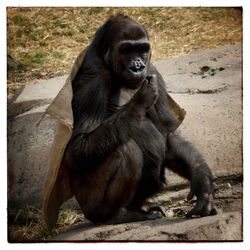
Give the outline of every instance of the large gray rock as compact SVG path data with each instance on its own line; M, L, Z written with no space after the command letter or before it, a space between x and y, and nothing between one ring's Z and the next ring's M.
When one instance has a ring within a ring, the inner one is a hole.
M242 92L241 65L242 61L241 54L241 44L221 48L198 52L186 56L160 61L155 64L162 74L167 83L171 96L187 111L187 115L180 129L183 135L195 143L206 158L214 174L219 176L221 175L242 174ZM54 122L51 118L47 118L37 128L36 124L47 106L54 98L65 81L66 76L43 81L34 84L26 85L10 102L8 107L8 201L13 205L21 207L28 205L41 206L43 181L47 171L48 156L51 143L53 139ZM199 72L199 67L208 66L215 68L223 67L224 71L217 71L214 76L207 75L204 79L200 74L193 74ZM173 183L184 181L171 174L168 180Z
M58 93L65 81L66 75L48 80L41 80L33 84L28 84L21 88L8 103L8 133L7 137L8 141L8 202L11 207L24 207L27 205L32 205L41 207L42 203L43 184L47 171L48 160L50 148L52 143L54 134L55 120L49 118L45 119L38 125L39 121L43 115L46 109Z
M28 84L17 90L14 96L11 100L8 106L8 117L14 117L27 111L37 107L51 103L51 102L58 93L62 86L65 82L67 76L59 76L61 77L56 77L51 79L45 80L40 80L37 82L33 84Z
M91 224L84 224L76 226L71 230L55 237L50 241L227 241L229 240L238 241L242 240L242 233L241 229L242 225L242 219L240 213L236 212L231 212L209 217L206 217L188 220L183 218L177 219L172 219L166 218L153 221L147 221L116 225L94 226Z
M8 201L11 206L25 207L27 205L41 206L42 202L42 191L44 178L47 172L47 166L50 147L52 142L55 123L55 121L51 119L44 120L38 128L37 123L44 112L47 105L35 108L9 119L8 124Z
M242 108L242 49L240 45L236 44L214 49L200 51L184 56L156 62L155 65L163 76L166 82L167 88L170 94L177 102L182 107L188 112L179 129L184 136L195 145L202 153L206 159L215 176L235 174L242 174L243 161L242 156L242 121L243 117ZM170 172L169 183L175 183L178 181L183 182L183 180ZM211 67L209 71L202 74L198 74L204 66ZM216 70L214 76L210 75L212 69ZM225 70L220 71L220 68Z

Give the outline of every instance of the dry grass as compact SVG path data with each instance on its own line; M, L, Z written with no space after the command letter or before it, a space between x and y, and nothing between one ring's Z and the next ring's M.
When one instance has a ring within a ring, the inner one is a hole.
M8 65L8 92L9 98L16 89L23 85L40 78L47 78L68 73L76 56L85 46L89 44L97 28L111 15L119 12L129 15L147 28L153 48L153 60L182 55L199 49L212 48L242 41L242 16L241 9L233 8L8 8L7 12L8 30L8 52L18 63ZM40 241L48 238L48 233L43 223L41 210L34 208L25 208L25 209L9 211L9 241ZM75 211L65 210L61 213L57 229L52 233L55 234L82 220L82 216Z
M40 209L33 207L27 207L23 209L12 209L9 211L8 218L9 227L8 228L8 238L9 242L34 242L46 240L68 229L72 225L80 223L84 221L84 217L79 211L67 210L61 210L58 221L57 226L50 235L47 229L43 219L42 212Z
M15 89L26 83L41 78L47 78L68 73L74 60L77 55L85 46L89 44L97 28L111 15L117 13L123 13L130 16L146 27L149 33L153 51L153 60L182 55L198 49L211 48L241 41L242 37L242 16L241 9L231 8L107 8L95 8L8 8L7 12L8 30L8 52L19 64L14 66L10 65L8 72L8 92L10 96Z

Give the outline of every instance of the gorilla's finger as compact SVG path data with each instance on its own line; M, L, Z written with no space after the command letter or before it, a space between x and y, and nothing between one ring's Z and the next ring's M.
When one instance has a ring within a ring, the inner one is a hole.
M191 189L187 197L188 202L189 201L194 197L194 191L192 190Z
M187 218L191 218L194 215L199 215L199 213L202 209L206 203L207 199L207 198L204 197L204 198L198 200L197 203L194 208L189 211L186 215Z
M210 215L217 215L218 213L218 209L215 207L213 207L210 212Z

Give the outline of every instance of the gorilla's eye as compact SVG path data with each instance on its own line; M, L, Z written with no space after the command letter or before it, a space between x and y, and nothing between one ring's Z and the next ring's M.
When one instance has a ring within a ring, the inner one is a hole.
M128 43L122 43L119 48L119 50L121 53L125 53L126 54L131 51L132 51L133 47L132 44Z
M150 45L149 43L133 42L122 42L124 43L120 44L119 51L122 53L127 54L132 52L135 53L142 54L146 54L148 53L150 49Z
M148 53L150 49L150 44L146 43L142 43L144 44L138 44L137 47L136 51L139 53L144 54Z

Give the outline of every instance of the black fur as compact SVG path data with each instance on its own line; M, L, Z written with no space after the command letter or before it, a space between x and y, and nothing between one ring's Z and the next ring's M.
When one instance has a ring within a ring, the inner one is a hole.
M95 222L103 222L112 218L122 207L126 207L128 211L137 211L138 219L150 219L159 217L140 210L146 199L160 191L165 181L164 170L166 166L191 181L191 192L189 196L196 195L198 199L199 207L192 210L189 216L193 214L209 215L213 207L213 196L212 175L207 165L199 153L192 145L172 132L177 122L168 110L167 97L164 81L156 69L150 62L150 46L146 30L140 25L129 18L122 15L111 17L97 32L86 52L85 58L72 84L73 90L73 96L72 105L74 117L74 125L72 137L65 151L64 162L68 166L70 173L71 188L86 217ZM119 100L122 89L132 90L136 92L125 105L119 106ZM141 71L135 72L138 67Z

